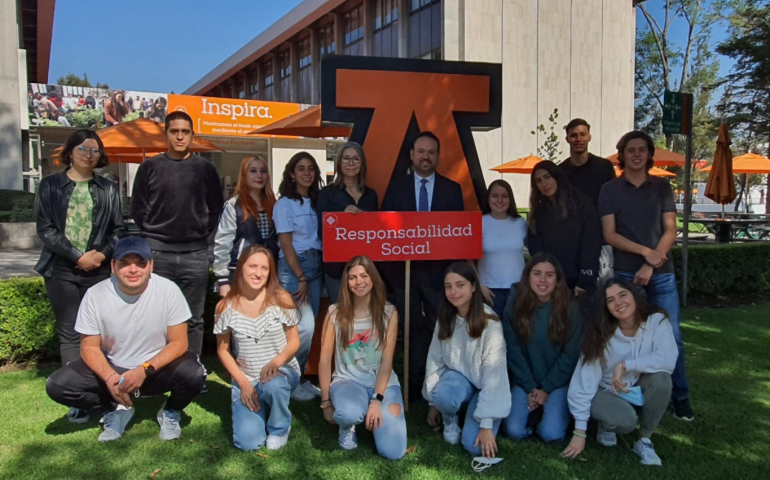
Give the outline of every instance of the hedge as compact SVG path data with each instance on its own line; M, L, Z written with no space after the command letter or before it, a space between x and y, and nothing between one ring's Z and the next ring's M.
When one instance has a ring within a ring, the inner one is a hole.
M58 358L58 343L56 338L54 317L46 295L42 279L38 277L0 280L0 364L22 360L35 359L41 360ZM756 243L720 245L696 245L689 248L688 295L692 298L714 298L718 296L767 294L770 290L770 243ZM214 307L220 298L213 291L213 274L210 278L204 313L205 333L205 349L212 351L214 339L212 333ZM672 252L676 266L681 265L681 247L675 247ZM677 268L677 280L680 281L680 272Z

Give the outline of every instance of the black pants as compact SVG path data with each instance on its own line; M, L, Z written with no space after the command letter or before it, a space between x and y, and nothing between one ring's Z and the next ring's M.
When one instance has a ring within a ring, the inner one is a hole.
M46 385L46 392L52 400L63 405L88 411L103 412L111 412L118 406L106 385L82 360L77 360L55 371L48 379ZM151 378L147 378L140 389L140 395L156 395L172 392L166 403L166 408L181 411L200 393L203 388L206 374L196 355L187 352L160 370ZM120 375L128 369L111 366Z
M414 401L421 398L421 392L425 377L425 368L429 349L436 323L439 303L443 292L435 287L430 271L421 266L413 264L411 272L410 285L410 323L409 334L410 338L409 355L409 401ZM401 285L393 288L393 299L398 312L401 325L405 320L405 288Z
M63 365L80 359L80 335L74 329L80 304L88 288L109 277L109 273L104 274L78 276L69 274L61 276L43 277L47 293L56 320L57 330L60 346L61 361Z
M203 316L207 286L209 277L209 266L208 249L181 253L174 252L154 251L154 273L174 282L178 285L188 303L193 317L188 321L188 350L200 356L202 349L203 335L204 331L203 322Z

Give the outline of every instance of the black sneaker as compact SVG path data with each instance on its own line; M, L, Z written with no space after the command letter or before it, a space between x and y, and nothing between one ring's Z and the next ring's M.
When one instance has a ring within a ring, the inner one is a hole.
M80 424L88 422L90 418L89 412L85 410L78 409L73 407L68 411L67 416L68 421L72 423Z
M674 418L684 421L690 422L694 420L694 413L689 403L689 399L685 399L681 400L673 400L673 407L674 412L673 414Z

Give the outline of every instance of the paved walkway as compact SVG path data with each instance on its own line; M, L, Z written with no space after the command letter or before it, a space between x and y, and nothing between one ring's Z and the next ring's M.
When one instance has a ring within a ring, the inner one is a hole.
M40 249L30 250L20 250L0 249L0 279L15 277L30 277L39 275L33 269L40 255Z

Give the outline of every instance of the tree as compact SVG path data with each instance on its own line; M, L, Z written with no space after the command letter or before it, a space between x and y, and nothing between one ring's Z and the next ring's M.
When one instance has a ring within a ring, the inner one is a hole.
M770 154L770 84L770 65L767 60L770 56L770 0L749 0L736 8L730 19L730 36L716 48L720 54L733 58L736 62L731 71L724 79L725 90L719 109L733 129L733 134L743 146L742 150ZM765 193L766 211L770 211L770 177L768 174L768 182Z
M563 152L559 150L560 140L555 131L557 127L557 120L559 116L558 108L554 108L553 112L549 116L549 126L547 131L546 127L543 123L536 127L536 130L531 131L531 135L537 135L537 131L544 135L542 145L537 148L537 156L545 160L549 160L556 163L560 163L560 158Z
M704 155L713 150L716 129L711 126L717 123L710 106L719 68L719 60L712 52L711 37L713 26L726 18L726 14L735 0L658 0L639 4L638 8L645 22L638 30L636 57L636 102L635 123L637 128L657 137L662 135L661 121L663 104L663 94L665 90L677 91L694 94L694 147ZM678 151L684 151L684 142L669 136L666 140L667 148ZM671 38L673 30L684 31L686 35L680 45ZM654 3L661 7L661 15L653 15L648 7Z
M82 78L73 73L69 73L64 76L60 76L57 81L57 85L80 87L92 87L92 85L88 79L87 75L88 74L84 73Z
M80 77L73 73L69 73L64 76L60 76L57 80L58 85L78 87L94 87L89 81L86 73L83 74L83 77ZM97 82L95 88L104 89L109 89L109 85L105 83L101 83Z

